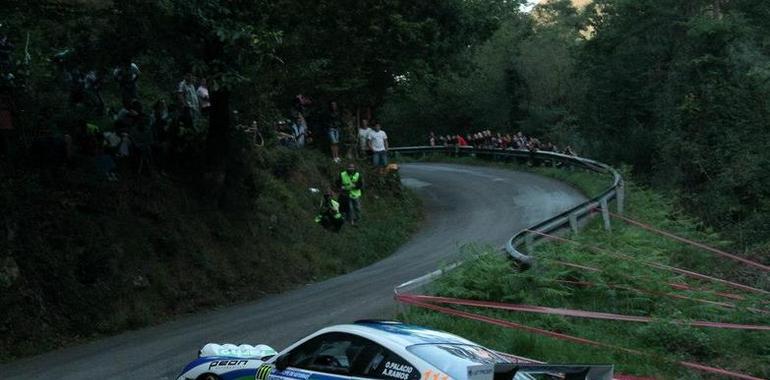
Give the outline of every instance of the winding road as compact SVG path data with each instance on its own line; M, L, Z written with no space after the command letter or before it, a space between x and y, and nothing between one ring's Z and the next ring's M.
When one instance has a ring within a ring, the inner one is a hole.
M4 379L174 379L182 367L196 355L198 348L208 342L265 343L279 349L323 326L366 318L392 318L395 308L392 294L393 286L437 269L441 264L451 262L460 245L477 242L500 246L516 231L567 209L585 200L577 190L557 181L531 174L501 169L444 164L415 163L402 165L401 173L404 182L422 197L427 219L419 232L393 255L377 263L342 276L250 303L182 318L172 322L21 360L0 366L0 377Z

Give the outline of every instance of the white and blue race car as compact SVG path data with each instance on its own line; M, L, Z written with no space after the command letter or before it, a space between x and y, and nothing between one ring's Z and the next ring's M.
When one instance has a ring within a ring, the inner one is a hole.
M372 321L359 321L353 324L336 325L322 329L304 338L278 353L268 346L226 345L208 344L200 350L199 357L184 368L177 380L332 380L355 379L425 380L527 380L547 378L573 380L612 380L613 366L527 364L511 356L504 355L452 334L398 322Z

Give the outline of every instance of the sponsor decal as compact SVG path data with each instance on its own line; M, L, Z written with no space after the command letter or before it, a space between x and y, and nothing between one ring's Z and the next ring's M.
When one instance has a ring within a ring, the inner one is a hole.
M263 364L257 368L255 379L258 380L266 380L272 371L273 370L273 366L268 364Z
M269 379L283 379L302 380L306 380L311 377L311 373L291 369L287 369L282 371L275 371L270 374Z
M229 367L227 368L236 367L240 367L245 366L248 362L248 360L216 360L209 363L209 370L210 370L215 367L219 368L222 367Z
M490 380L494 378L494 367L491 365L477 365L475 366L471 366L467 367L467 380Z
M381 375L389 377L404 380L408 380L409 376L414 370L413 366L402 364L396 363L389 361L385 363L385 368L381 374Z

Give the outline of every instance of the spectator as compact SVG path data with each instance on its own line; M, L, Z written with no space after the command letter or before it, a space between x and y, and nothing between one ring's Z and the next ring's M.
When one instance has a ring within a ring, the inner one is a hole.
M95 156L94 161L97 172L110 182L118 182L117 166L113 158L105 149L105 147L111 144L103 137L95 146Z
M128 107L125 107L119 111L115 124L116 130L116 134L119 138L120 142L117 147L117 157L127 157L131 156L131 151L135 149L132 134L140 128L140 124L146 123L146 118L143 112L141 103L137 99L133 99L130 103ZM149 127L147 129L149 134Z
M100 92L103 84L103 74L98 70L90 70L85 77L84 87L87 100L93 111L95 116L104 116L105 104Z
M0 76L4 77L11 72L12 66L12 62L11 55L14 49L14 46L6 35L2 34L0 37Z
M291 131L293 135L296 142L296 146L299 148L303 148L306 144L309 132L307 126L303 113L297 112L294 118L294 120L291 126Z
M435 147L437 144L437 138L434 132L431 131L429 135L429 144L431 147Z
M353 159L357 155L358 147L358 142L357 135L358 129L356 124L356 118L348 108L343 111L343 125L344 129L341 136L344 137L345 155L346 159Z
M347 205L345 215L345 219L351 225L355 225L360 220L361 214L361 201L362 191L364 184L361 174L357 171L354 163L349 163L347 169L341 172L339 180L340 187L346 196Z
M338 201L334 199L334 195L331 190L325 192L323 201L320 208L319 213L314 220L325 228L334 232L339 232L344 223L343 215L340 212L340 205Z
M539 161L536 156L536 154L540 147L539 140L535 138L531 138L528 143L527 148L529 152L529 159L528 166L539 166Z
M177 85L177 95L180 108L181 106L180 121L186 128L194 129L196 123L198 119L200 110L200 105L198 95L194 83L194 77L192 73L188 72L185 75L183 80Z
M455 142L457 146L462 147L468 146L468 142L467 141L462 135L459 134L455 136Z
M65 80L69 88L69 103L74 106L85 103L86 94L85 87L86 77L79 67L76 67L65 72Z
M132 155L135 159L136 173L139 175L146 171L150 176L153 172L153 165L152 146L154 142L153 132L148 119L142 111L141 106L136 109L137 114L136 119L129 131L129 135L131 139L132 147L134 151Z
M139 67L128 58L124 63L113 71L113 76L119 86L123 104L128 104L133 99L138 99L138 88L137 84L140 73Z
M209 91L207 86L207 82L205 78L201 78L200 82L196 91L200 106L200 112L202 116L207 117L209 113L211 105L210 100Z
M358 140L358 157L361 158L367 157L371 154L371 150L369 148L368 139L373 130L369 127L369 120L365 119L361 119L361 124L357 132Z
M115 127L118 132L128 132L139 120L141 112L141 103L137 99L133 99L126 104L117 114L115 120Z
M165 163L169 160L170 142L171 125L173 120L170 114L165 100L159 98L153 106L152 114L150 116L149 123L153 144L151 150L156 158L158 158L157 165L161 167L161 175L165 174L163 168Z
M307 107L312 104L312 100L308 97L307 97L300 93L301 94L297 94L293 100L291 111L292 117L296 117L297 114L301 113L306 116L307 112Z
M166 101L162 99L158 99L154 104L152 113L150 116L150 128L152 132L154 140L158 142L166 141L166 134L170 125L171 121Z
M388 162L387 152L388 150L388 143L387 134L382 130L379 121L374 121L374 130L370 133L368 138L369 146L372 152L373 164L376 167L380 168L381 174Z
M296 141L292 131L285 120L279 120L276 125L276 135L278 139L279 144L286 147L293 148L297 147Z
M343 125L341 115L336 101L330 101L328 112L326 119L327 135L329 140L331 153L333 161L339 163L341 160L339 156L339 151L340 135Z

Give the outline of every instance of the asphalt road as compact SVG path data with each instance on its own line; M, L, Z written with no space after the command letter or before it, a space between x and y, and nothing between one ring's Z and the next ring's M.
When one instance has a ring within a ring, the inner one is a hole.
M269 296L255 302L198 314L160 325L103 339L90 343L21 360L0 366L0 379L173 379L187 362L195 357L198 349L207 342L232 343L267 343L278 350L323 326L366 318L392 318L396 307L392 297L392 290L396 285L437 269L441 264L450 262L462 244L477 242L499 246L516 231L568 208L585 199L578 191L560 182L530 174L499 169L445 164L405 164L401 172L404 183L415 189L424 201L426 220L419 232L393 255L370 266L345 275L278 295Z

